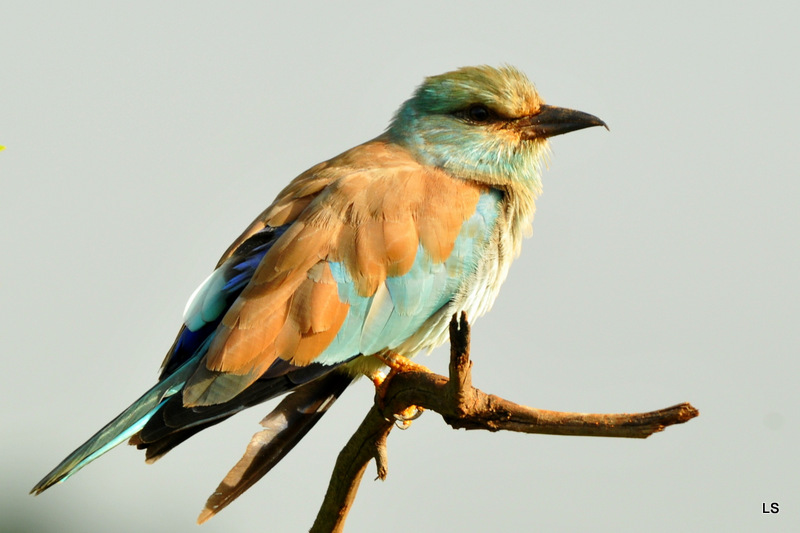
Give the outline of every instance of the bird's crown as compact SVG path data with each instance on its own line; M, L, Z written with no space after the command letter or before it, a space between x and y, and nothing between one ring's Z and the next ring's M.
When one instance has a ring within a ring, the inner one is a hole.
M523 73L511 66L496 68L488 66L464 67L458 70L440 75L428 77L416 92L412 100L419 110L430 113L452 113L476 105L483 105L500 117L513 118L535 114L543 103L534 86Z

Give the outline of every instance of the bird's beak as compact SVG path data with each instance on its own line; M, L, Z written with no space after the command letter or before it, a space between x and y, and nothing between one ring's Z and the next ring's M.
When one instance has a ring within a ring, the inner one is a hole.
M546 105L542 105L537 114L517 119L515 126L519 128L523 139L529 140L546 138L594 126L602 126L608 128L604 121L590 114L570 109Z

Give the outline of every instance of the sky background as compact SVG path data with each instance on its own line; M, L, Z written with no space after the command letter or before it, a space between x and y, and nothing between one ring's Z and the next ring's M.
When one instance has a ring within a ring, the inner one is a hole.
M360 381L276 469L200 530L193 523L205 500L241 454L269 406L258 406L191 439L152 467L139 452L123 446L36 499L26 492L59 461L149 387L179 325L184 303L228 245L289 180L310 166L379 134L424 77L467 65L509 63L528 73L548 103L589 111L607 121L611 132L596 128L556 138L533 230L492 311L473 326L474 385L486 391L538 408L588 412L643 412L689 400L702 416L643 441L454 431L431 412L389 438L389 479L376 483L370 466L348 521L348 531L786 531L800 523L799 429L800 265L799 37L797 9L764 2L736 8L729 2L610 3L428 2L272 5L266 2L4 2L0 19L0 146L0 274L0 532L305 531L313 522L337 454L371 405L373 389ZM440 349L420 362L445 373L448 350ZM779 514L762 514L762 503L779 502Z

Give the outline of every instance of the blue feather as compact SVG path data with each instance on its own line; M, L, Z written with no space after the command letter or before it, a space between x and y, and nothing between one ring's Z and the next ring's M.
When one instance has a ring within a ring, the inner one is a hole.
M278 238L288 229L289 225L274 228L268 227L253 235L238 248L235 253L210 275L193 294L186 306L184 314L184 324L165 360L161 377L168 375L189 359L194 356L201 347L207 347L224 315L248 283L263 258Z
M410 271L401 276L386 278L385 285L389 298L384 298L380 288L373 296L365 297L358 294L353 280L345 265L339 262L330 263L331 272L338 286L340 300L351 305L343 325L333 342L314 361L323 364L333 364L358 353L369 354L395 348L421 327L423 323L451 300L476 269L478 261L488 243L498 216L502 194L494 189L481 195L474 214L464 223L456 240L453 252L443 263L435 263L421 245L418 250Z
M118 416L72 453L35 486L32 492L39 493L52 485L63 481L91 462L140 431L169 398L180 391L188 378L192 375L214 337L217 327L225 313L247 284L266 253L272 245L286 230L286 226L278 228L266 228L249 239L198 288L187 306L188 317L165 361L159 382Z

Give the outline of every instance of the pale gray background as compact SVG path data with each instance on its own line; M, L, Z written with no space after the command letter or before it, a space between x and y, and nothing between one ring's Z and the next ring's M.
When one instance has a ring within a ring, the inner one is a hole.
M644 441L454 432L432 413L390 437L389 480L380 484L369 471L349 521L349 531L786 531L798 523L798 331L800 195L798 13L763 2L735 9L730 2L630 4L504 2L315 4L284 8L261 2L138 2L4 2L0 15L0 143L8 148L0 154L0 339L2 412L0 526L1 531L274 531L302 531L311 525L336 455L365 413L374 394L368 381L353 387L324 421L269 476L200 530L192 524L205 499L243 450L268 406L257 407L190 440L155 466L145 466L142 454L123 446L40 498L26 493L54 464L148 388L180 322L183 304L229 243L290 179L308 167L382 132L395 109L424 77L465 65L512 63L530 75L548 102L597 114L611 125L556 138L534 229L492 312L474 326L474 382L480 388L532 406L594 412L640 411L691 400L702 417ZM445 349L422 361L440 372L447 368ZM779 515L762 515L762 502L780 502Z

